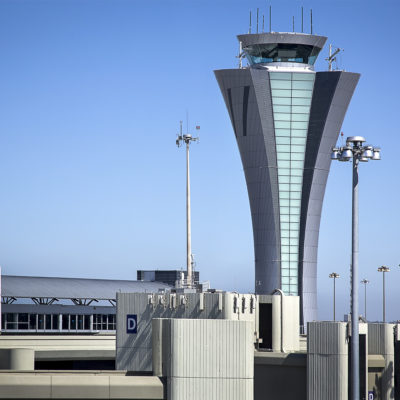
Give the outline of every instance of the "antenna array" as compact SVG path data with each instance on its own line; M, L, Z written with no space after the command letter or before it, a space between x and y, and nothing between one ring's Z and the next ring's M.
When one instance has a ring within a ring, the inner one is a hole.
M271 34L272 30L272 7L270 4L269 9L269 31ZM302 5L301 10L301 33L304 33L304 8ZM256 19L256 32L258 35L259 31L259 8L257 8ZM312 9L310 9L310 33L313 34L313 18ZM252 32L252 13L250 10L249 17L249 28L248 33L251 34ZM292 31L295 32L295 18L293 15L292 20ZM264 14L262 14L262 32L264 32L264 25L265 23Z

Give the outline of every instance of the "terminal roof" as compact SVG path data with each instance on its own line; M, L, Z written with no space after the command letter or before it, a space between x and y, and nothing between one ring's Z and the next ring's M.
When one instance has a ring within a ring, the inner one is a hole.
M115 300L117 292L147 292L152 293L171 288L169 285L159 282L152 282L117 280L95 279L71 278L45 277L19 276L1 275L1 296L12 298L46 298L69 299Z

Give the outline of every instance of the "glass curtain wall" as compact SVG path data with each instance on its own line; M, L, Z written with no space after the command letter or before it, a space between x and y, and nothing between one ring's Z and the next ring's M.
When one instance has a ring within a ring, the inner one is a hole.
M281 288L285 294L298 295L298 274L299 240L301 201L301 197L305 152L310 110L315 73L270 72L270 80L273 108L278 174L281 245Z
M116 331L116 314L93 314L93 323L91 323L91 315L87 314L82 315L70 314L46 314L10 313L2 313L1 326L1 331L5 332L10 331L21 331L25 330L49 332L58 331L76 332L83 331Z

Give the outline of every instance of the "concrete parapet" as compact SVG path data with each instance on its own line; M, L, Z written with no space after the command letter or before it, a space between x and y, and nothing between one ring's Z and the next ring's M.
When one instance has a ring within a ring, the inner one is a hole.
M157 377L147 376L126 376L125 373L78 371L73 372L61 371L45 371L28 373L24 372L19 373L14 371L12 372L0 372L0 399L113 399L128 399L132 400L147 399L164 399L164 391L162 382Z

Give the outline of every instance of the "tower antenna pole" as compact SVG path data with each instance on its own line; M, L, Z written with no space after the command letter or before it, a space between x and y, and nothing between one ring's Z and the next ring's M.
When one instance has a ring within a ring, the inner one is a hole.
M251 12L250 10L249 24L249 34L251 34L251 27L252 23L251 18Z
M257 26L256 24L257 28L257 35L259 32L259 8L257 8Z
M238 65L239 69L242 69L242 60L243 56L242 43L243 42L239 41L239 53L237 57L239 61L238 60Z
M269 31L271 34L271 18L272 10L270 5L269 10Z
M194 280L193 277L193 258L191 242L191 207L190 184L190 171L189 152L190 142L198 141L198 137L192 137L192 135L187 132L186 134L182 134L182 121L180 121L180 133L176 141L177 146L180 147L183 141L186 145L186 217L187 239L187 272L186 285L188 288L192 288Z
M311 32L311 36L313 33L313 22L312 9L310 9L310 18Z
M301 9L301 31L303 34L303 6Z
M331 71L332 71L332 65L336 60L336 56L339 52L343 50L344 49L337 48L332 54L332 49L333 47L331 43L329 46L329 57L325 58L326 61L328 61L328 70Z

